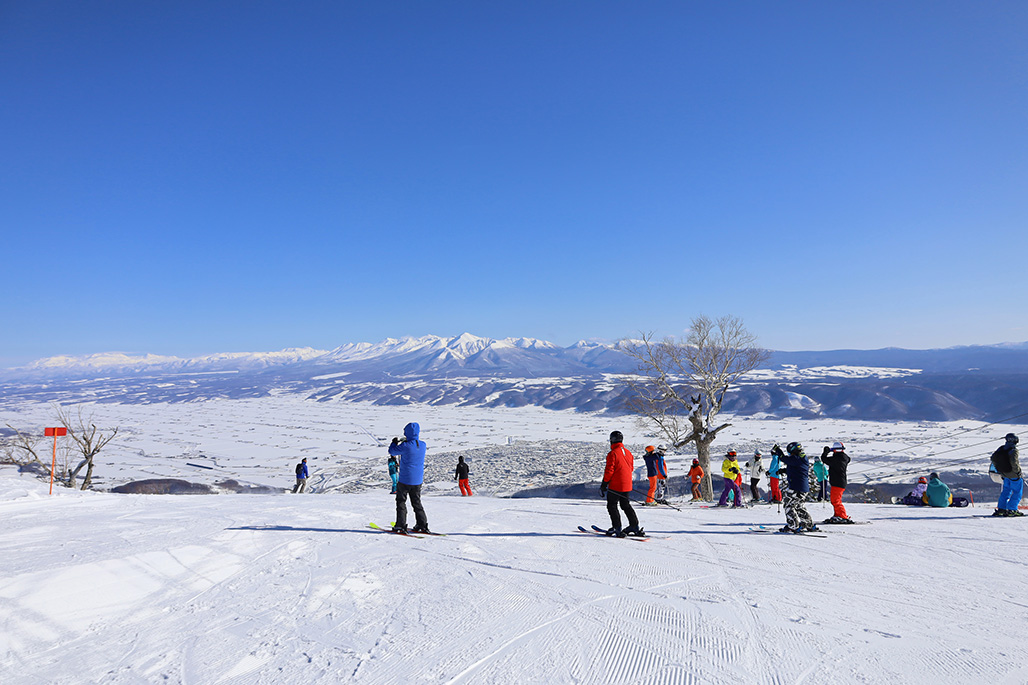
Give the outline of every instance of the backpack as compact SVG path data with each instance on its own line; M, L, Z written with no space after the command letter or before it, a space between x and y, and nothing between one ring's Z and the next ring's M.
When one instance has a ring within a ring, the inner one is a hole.
M296 471L296 476L299 477L301 476L303 468L303 464L302 462L297 464L295 471Z
M1001 474L1009 473L1012 469L1012 465L1008 448L1004 445L996 450L991 457L991 462L995 467L997 472Z

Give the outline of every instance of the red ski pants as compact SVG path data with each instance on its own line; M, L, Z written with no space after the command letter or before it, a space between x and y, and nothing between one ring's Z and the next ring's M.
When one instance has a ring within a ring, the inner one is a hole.
M770 477L770 485L772 497L772 502L781 502L783 498L782 499L782 495L779 484L779 478L775 477Z
M831 486L830 499L834 509L834 515L841 518L848 518L847 513L842 503L842 496L845 489L846 488Z
M472 492L469 483L468 479L459 479L459 486L462 496L472 496Z

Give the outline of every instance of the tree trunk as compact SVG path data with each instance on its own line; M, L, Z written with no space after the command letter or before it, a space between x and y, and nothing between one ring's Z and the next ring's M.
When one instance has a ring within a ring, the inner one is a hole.
M88 462L88 464L86 472L81 489L81 490L85 490L89 488L91 484L91 477L94 465L93 461L91 458Z
M706 475L702 481L701 486L701 491L703 499L708 502L713 500L712 483L712 476L710 466L710 452L709 448L712 440L703 441L698 439L695 442L697 449L697 455L701 467Z

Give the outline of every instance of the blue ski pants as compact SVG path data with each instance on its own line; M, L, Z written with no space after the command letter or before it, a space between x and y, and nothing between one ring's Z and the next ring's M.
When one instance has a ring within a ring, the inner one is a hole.
M1021 501L1023 492L1023 478L1015 479L1004 478L1002 491L997 505L999 509L1016 510Z

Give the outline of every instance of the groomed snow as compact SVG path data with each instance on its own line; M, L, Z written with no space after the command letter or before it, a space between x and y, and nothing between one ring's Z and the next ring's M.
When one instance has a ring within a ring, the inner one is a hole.
M832 528L825 539L748 532L753 524L780 524L782 517L771 505L741 510L640 508L641 523L656 537L646 542L617 540L575 532L578 524L607 523L601 501L426 496L430 525L448 537L411 540L367 529L369 520L388 525L394 508L388 492L312 495L143 496L59 490L51 498L41 482L0 471L0 511L6 524L0 534L0 668L5 683L732 683L1025 683L1028 679L1022 628L1028 620L1025 520L981 518L990 507L939 510L883 505L849 505L851 515L874 525ZM816 518L829 514L823 504L810 505Z

